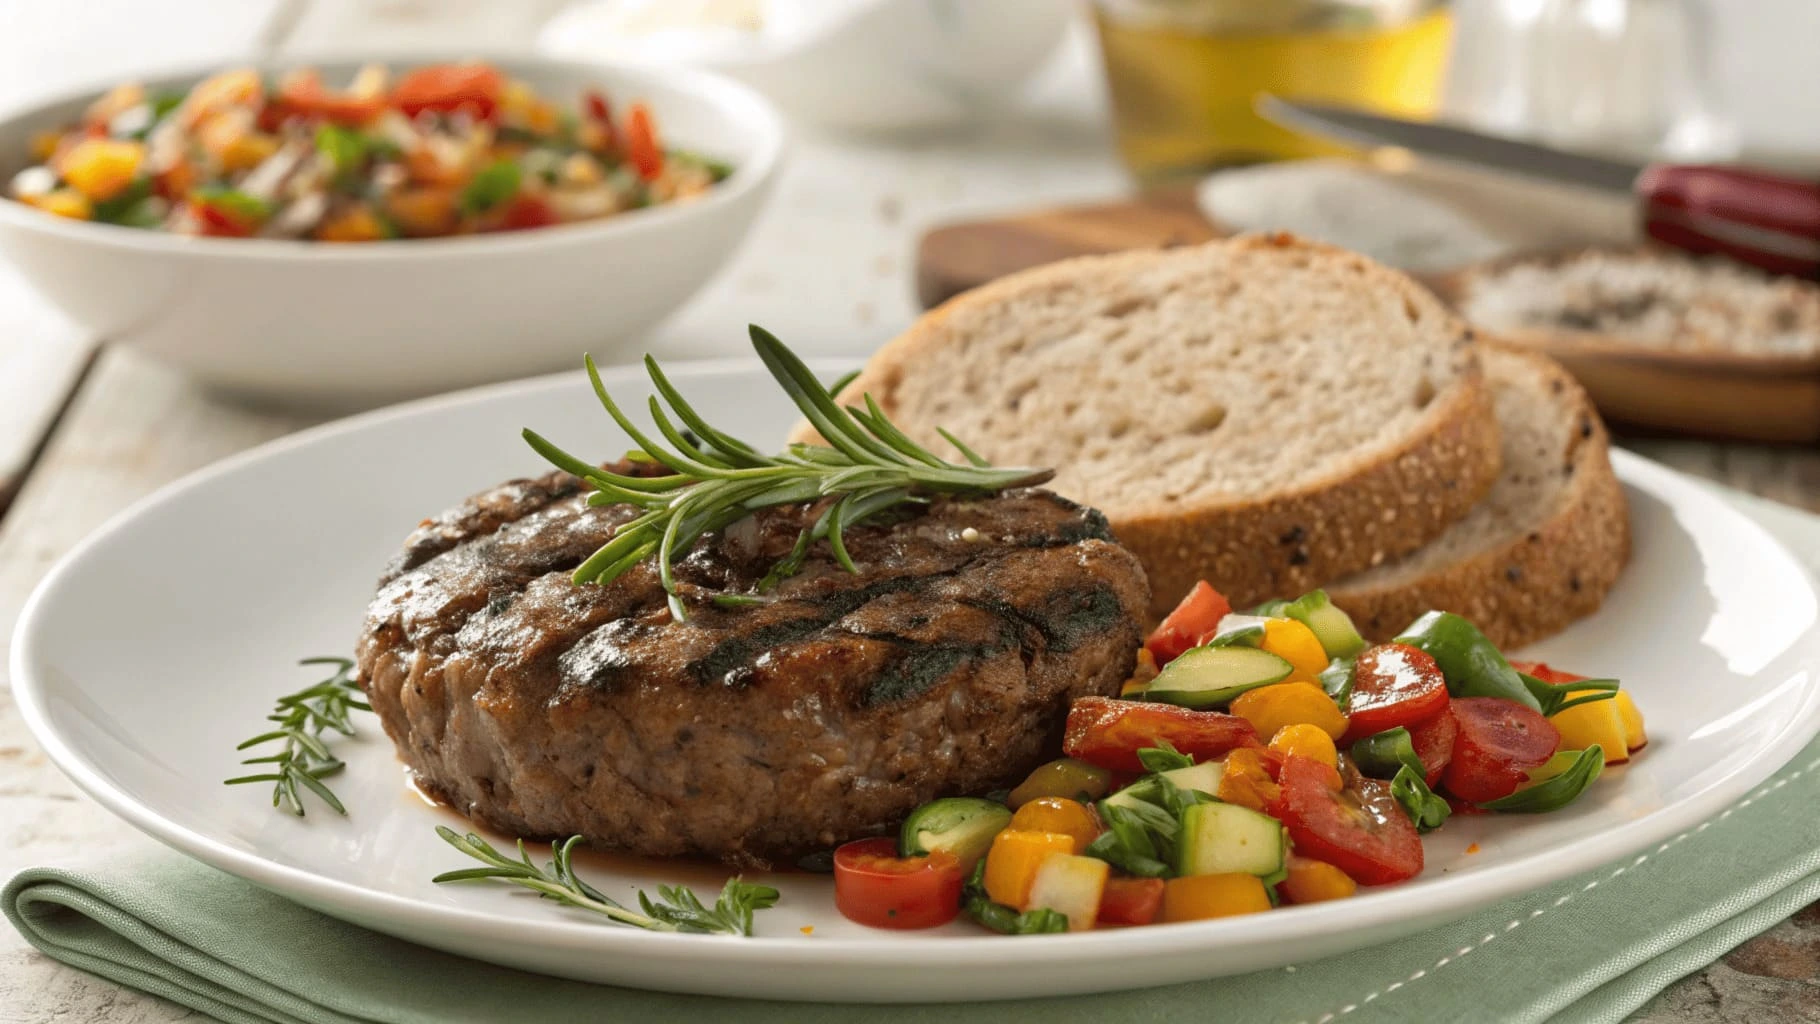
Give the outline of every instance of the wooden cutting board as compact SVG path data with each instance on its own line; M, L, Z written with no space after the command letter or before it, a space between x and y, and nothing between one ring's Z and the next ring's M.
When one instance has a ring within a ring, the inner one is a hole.
M1737 440L1806 443L1820 441L1820 361L1761 363L1748 359L1692 357L1627 346L1591 345L1573 339L1529 340L1528 344L1561 360L1579 378L1608 420L1655 432ZM1003 275L1072 256L1192 244L1232 234L1200 213L1190 189L1177 189L1095 204L1049 208L997 218L938 225L921 237L916 260L917 294L925 309ZM1627 225L1623 211L1551 197L1539 199L1503 184L1494 191L1488 218L1520 227L1530 248L1564 247L1619 240ZM1414 275L1446 297L1452 274ZM1437 178L1435 188L1461 199L1459 178Z
M1050 208L1001 218L951 223L933 228L920 239L916 261L917 296L926 309L964 291L1010 273L1073 256L1198 243L1227 235L1199 212L1191 189L1177 188L1099 204Z

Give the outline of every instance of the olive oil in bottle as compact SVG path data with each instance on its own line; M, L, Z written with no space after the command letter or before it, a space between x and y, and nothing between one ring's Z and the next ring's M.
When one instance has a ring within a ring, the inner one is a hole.
M1139 178L1151 182L1195 174L1224 165L1346 152L1342 147L1293 133L1263 120L1252 108L1259 92L1357 106L1395 115L1427 117L1437 103L1453 21L1446 5L1425 0L1098 0L1095 10L1112 99L1118 143L1125 162Z

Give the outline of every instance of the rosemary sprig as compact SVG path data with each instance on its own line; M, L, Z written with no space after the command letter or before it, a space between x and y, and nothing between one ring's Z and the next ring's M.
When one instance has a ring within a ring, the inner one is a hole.
M335 665L333 675L299 692L277 699L274 713L266 717L278 727L238 744L236 751L282 740L283 746L277 753L243 760L244 765L269 764L273 770L224 780L227 785L267 782L274 783L272 803L300 817L304 815L303 790L308 790L339 814L346 815L346 808L322 780L343 770L344 762L334 756L324 739L325 731L352 737L356 733L348 715L354 710L371 711L358 684L352 677L354 661L342 658L320 657L301 660L300 665Z
M553 859L546 868L537 868L520 839L517 861L510 858L473 833L462 835L444 826L437 826L436 832L447 844L488 866L450 871L434 876L433 883L492 879L527 888L563 905L591 911L619 923L648 930L740 936L750 936L754 912L774 905L780 899L777 889L732 878L725 885L712 907L705 906L689 888L659 885L657 902L640 890L638 900L642 913L623 906L582 880L573 870L572 850L582 839L576 835L552 847Z
M800 550L825 537L837 562L850 573L858 571L844 544L844 530L889 509L944 494L986 494L1047 481L1054 473L1049 469L995 468L945 431L940 432L967 460L966 464L950 462L921 447L890 422L869 394L863 407L842 407L799 358L772 335L755 325L750 328L751 341L770 374L831 447L794 444L777 455L766 455L708 424L680 394L651 356L644 363L657 392L647 405L662 442L636 426L609 394L591 357L584 362L601 405L637 446L634 457L649 458L670 470L669 476L635 477L612 473L574 456L526 428L525 441L554 465L583 479L595 492L591 505L632 504L645 512L617 528L612 538L577 568L576 583L605 583L653 557L673 616L687 618L673 571L674 559L704 534L723 528L761 508L833 499L799 545Z

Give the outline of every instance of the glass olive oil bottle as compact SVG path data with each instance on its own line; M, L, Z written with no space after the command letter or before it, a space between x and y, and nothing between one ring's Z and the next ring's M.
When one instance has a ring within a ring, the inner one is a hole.
M1440 0L1096 0L1095 11L1110 88L1119 147L1126 163L1139 178L1152 183L1231 164L1342 153L1336 145L1303 137L1262 120L1252 109L1259 92L1359 106L1397 115L1429 116L1438 100L1452 27L1451 11Z

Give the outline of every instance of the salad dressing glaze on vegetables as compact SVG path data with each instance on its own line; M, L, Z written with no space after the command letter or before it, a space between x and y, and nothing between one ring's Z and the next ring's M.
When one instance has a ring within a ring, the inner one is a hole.
M1363 887L1415 878L1424 868L1422 833L1440 828L1454 811L1525 813L1551 812L1578 799L1608 760L1623 760L1646 742L1639 713L1613 680L1589 680L1536 663L1511 663L1470 621L1431 611L1390 644L1368 645L1347 616L1320 591L1234 615L1226 599L1202 581L1151 635L1120 698L1077 698L1067 722L1063 760L1041 766L1008 797L1015 813L990 798L947 798L914 811L892 858L879 840L865 840L867 898L842 900L841 911L860 923L905 924L884 912L898 900L915 900L924 924L943 924L963 913L991 931L1028 934L1216 918L1348 897ZM920 895L978 858L959 898L935 914ZM845 869L836 855L837 887Z
M136 83L121 84L92 103L79 123L33 140L32 165L13 178L10 197L58 216L189 235L286 238L352 242L520 230L595 219L702 195L731 170L714 160L663 148L652 112L636 101L617 111L602 92L590 90L570 109L482 62L425 66L395 74L382 65L369 65L344 85L326 83L314 69L297 69L268 82L250 68L221 72L180 93L149 93Z

